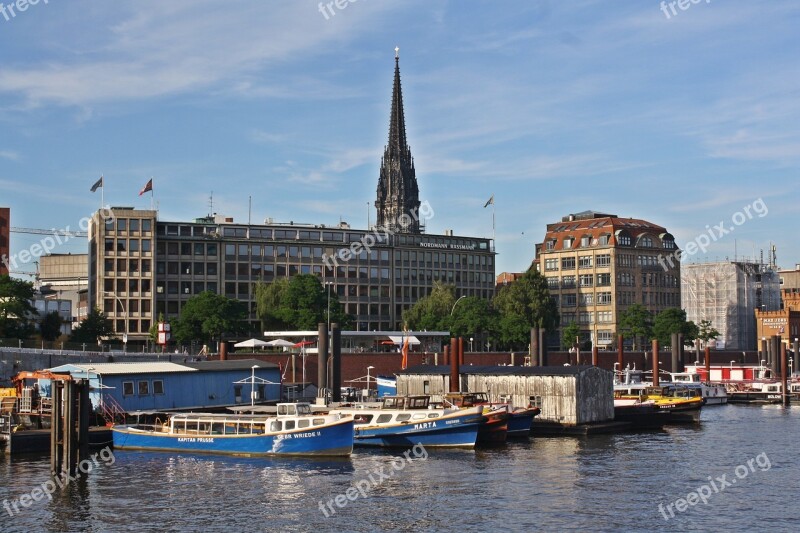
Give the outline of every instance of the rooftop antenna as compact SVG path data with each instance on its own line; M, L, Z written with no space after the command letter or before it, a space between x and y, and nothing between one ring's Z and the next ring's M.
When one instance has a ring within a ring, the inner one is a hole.
M212 216L213 214L213 190L212 190L209 197L209 216Z

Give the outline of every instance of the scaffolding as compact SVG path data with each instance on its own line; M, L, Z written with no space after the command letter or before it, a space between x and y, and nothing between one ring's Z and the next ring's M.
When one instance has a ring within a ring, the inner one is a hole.
M764 263L742 261L688 264L681 266L681 304L687 315L687 319L699 324L702 320L709 320L714 328L721 334L717 339L717 347L732 350L755 350L757 341L755 314L756 308L768 311L780 309L780 286L779 277L772 267Z

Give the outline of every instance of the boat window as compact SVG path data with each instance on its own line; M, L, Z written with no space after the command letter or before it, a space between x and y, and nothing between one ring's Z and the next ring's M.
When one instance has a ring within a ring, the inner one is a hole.
M417 413L419 414L414 414L412 418L416 420L421 419L425 419L428 417L423 413Z
M409 420L411 417L411 415L406 413L401 413L403 414L398 414L396 418L396 421L400 422Z
M428 418L435 418L439 417L439 414L437 413L430 413L429 415L428 413Z
M314 426L323 425L325 421L324 420L323 418L317 418L313 419L313 424Z
M383 414L379 415L376 421L376 423L380 424L382 423L386 423L390 421L392 417L390 414Z
M359 414L354 416L354 423L357 424L364 424L370 422L374 417L373 415Z
M295 429L295 421L293 420L287 420L285 423L285 430L291 430Z
M254 424L253 427L253 433L256 434L262 434L265 432L265 428L264 424Z
M298 428L305 428L309 427L310 423L310 422L308 419L298 420Z
M222 423L213 423L211 427L211 429L210 433L213 434L223 434L224 432L224 427Z
M278 432L282 430L282 425L281 421L273 421L271 422L270 431L273 432Z

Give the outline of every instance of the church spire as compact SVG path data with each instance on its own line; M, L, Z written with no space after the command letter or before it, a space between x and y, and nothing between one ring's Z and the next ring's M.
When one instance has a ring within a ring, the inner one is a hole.
M388 141L381 163L380 176L377 191L377 225L390 231L404 233L420 233L419 214L419 195L413 160L407 143L399 65L399 48L395 48L395 68Z

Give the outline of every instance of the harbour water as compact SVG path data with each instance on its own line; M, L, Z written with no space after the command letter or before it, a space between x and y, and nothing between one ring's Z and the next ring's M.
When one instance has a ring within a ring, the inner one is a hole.
M800 481L797 450L800 443L800 408L723 406L704 409L700 426L674 426L662 431L586 437L535 438L497 448L473 450L404 450L381 452L357 449L351 458L334 460L244 458L140 452L114 452L113 463L100 461L88 474L54 492L52 502L46 497L9 511L3 502L15 502L49 479L47 457L4 458L0 460L0 531L18 532L41 531L490 531L731 531L750 530L795 531L800 523Z

